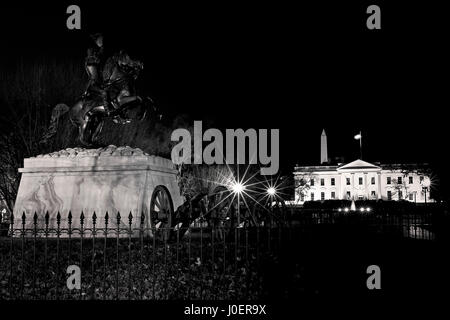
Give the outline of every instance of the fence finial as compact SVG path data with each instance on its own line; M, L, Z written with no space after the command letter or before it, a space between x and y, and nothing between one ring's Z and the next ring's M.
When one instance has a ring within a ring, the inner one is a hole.
M133 217L131 210L128 217L129 221L129 225L131 226L132 225L132 221Z

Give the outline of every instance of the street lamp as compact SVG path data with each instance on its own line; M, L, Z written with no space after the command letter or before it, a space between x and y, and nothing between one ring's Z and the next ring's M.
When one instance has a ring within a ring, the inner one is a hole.
M245 186L242 184L238 182L237 182L233 184L232 187L233 192L239 195L240 194L245 190Z
M273 197L276 193L276 189L274 187L269 187L267 190L267 194L268 192L269 196Z

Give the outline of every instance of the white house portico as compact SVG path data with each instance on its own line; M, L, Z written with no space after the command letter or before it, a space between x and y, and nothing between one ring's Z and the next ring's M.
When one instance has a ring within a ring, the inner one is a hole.
M342 199L357 200L375 200L379 199L388 200L406 200L414 202L426 202L427 193L430 182L429 177L421 174L413 170L409 171L391 166L388 169L359 159L347 164L338 166L314 166L296 167L294 174L296 185L295 199L297 203L303 203L309 201Z
M295 203L302 204L307 201L340 200L346 199L353 200L405 200L420 203L430 201L434 201L429 196L430 178L420 170L419 165L391 165L373 164L359 159L346 164L330 165L324 164L323 155L321 158L322 166L299 166L295 167L294 175L295 183ZM324 131L322 134L322 146L324 138Z

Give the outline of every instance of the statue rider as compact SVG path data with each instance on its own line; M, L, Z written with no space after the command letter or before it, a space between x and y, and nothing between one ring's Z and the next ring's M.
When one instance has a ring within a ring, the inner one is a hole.
M110 108L107 93L103 86L102 72L105 62L105 56L103 42L103 36L100 32L95 34L91 35L91 38L94 42L94 46L89 47L87 51L87 55L85 59L85 68L88 75L89 79L86 89L83 95L84 98L88 97L93 98L93 96L101 99L103 105L107 112L108 112Z
M112 110L116 111L114 122L127 123L131 121L125 116L125 111L129 105L136 103L141 103L142 99L136 95L133 84L143 67L143 63L139 61L131 59L125 51L122 50L106 60L102 75L103 81L108 88L107 92L111 107Z
M130 84L137 78L139 72L143 66L141 62L131 60L127 53L121 51L106 59L103 41L103 35L100 33L90 35L95 45L88 49L85 61L85 68L88 75L89 79L83 98L100 101L108 115L114 114L113 121L116 123L127 123L131 121L125 116L125 105L138 102L142 102L140 97L134 95L133 88Z

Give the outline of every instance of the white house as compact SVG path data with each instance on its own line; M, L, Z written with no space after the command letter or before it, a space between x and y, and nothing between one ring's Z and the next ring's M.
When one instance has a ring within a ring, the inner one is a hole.
M422 203L434 201L429 196L430 178L416 165L387 165L373 164L359 159L346 164L332 165L308 166L299 166L295 167L294 175L295 183L295 203L302 204L306 201L317 201L338 199L361 200L405 200L413 202ZM321 162L324 163L324 145L324 131L321 138L322 143L321 154Z

